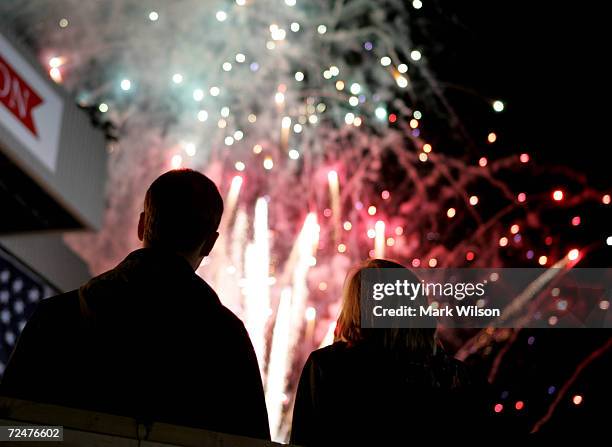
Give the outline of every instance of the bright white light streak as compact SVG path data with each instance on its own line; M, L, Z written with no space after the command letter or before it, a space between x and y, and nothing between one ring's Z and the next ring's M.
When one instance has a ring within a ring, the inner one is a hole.
M337 172L334 170L328 171L328 180L330 195L330 202L332 211L332 215L334 224L334 239L336 242L339 241L340 235L340 200L339 181Z
M237 175L233 177L228 194L226 202L226 209L224 214L231 218L236 206L237 201L240 193L241 187L243 183L243 176Z
M231 252L228 256L227 249L227 245L229 229L230 224L233 218L243 182L242 176L238 175L233 177L229 190L225 199L225 208L219 228L219 237L211 255L212 262L210 269L212 273L208 272L214 279L214 285L219 292L221 297L226 300L233 299L231 302L223 301L233 311L240 312L240 303L234 298L240 296L240 291L237 284L237 279L242 277L242 273L240 269L242 265L242 258L246 242L246 216L243 210L241 217L240 213L236 213L236 219L233 225L231 242L239 241L239 253L236 253L237 246L231 245L230 248ZM236 272L232 275L228 274L227 267L232 266L236 267ZM241 218L242 226L240 226L239 218Z
M266 391L266 403L269 414L269 422L272 439L278 441L278 437L282 422L284 398L289 366L287 355L290 349L289 344L291 329L291 306L292 292L290 287L286 287L282 289L272 336L272 340L265 391Z
M244 266L244 248L248 242L249 225L247 215L244 209L240 208L236 210L236 215L230 235L229 229L226 231L220 230L220 236L210 257L212 261L206 269L206 277L215 277L213 285L218 292L221 299L226 306L235 313L242 313L242 292L240 279L244 277L243 264ZM234 267L235 271L231 274L227 267ZM222 224L227 227L226 222Z
M263 369L264 362L266 335L265 330L269 315L268 310L270 306L270 283L269 279L270 261L270 255L267 201L263 198L259 198L256 202L255 208L253 241L247 245L245 253L245 274L246 282L244 306L244 317L245 325L252 341L253 345L263 377L265 377Z
M297 254L296 262L292 274L292 325L295 329L292 334L293 338L291 345L292 350L299 344L300 327L304 324L304 317L308 295L308 290L306 280L307 274L312 264L312 260L316 252L319 240L319 234L320 228L317 222L317 218L315 213L309 213L305 220L301 231L296 242Z
M281 414L283 405L282 398L282 390L278 395L273 395L271 389L282 389L286 384L289 368L282 365L292 365L294 353L301 342L301 329L305 322L304 316L308 294L306 278L318 245L320 228L315 213L309 213L306 217L303 226L291 251L280 282L291 284L291 305L290 314L288 318L290 330L286 338L286 343L277 343L275 347L273 342L272 350L278 358L284 359L284 363L277 362L274 366L270 365L267 372L269 379L263 383L267 383L267 400L272 399L272 405L268 404L273 439L279 435L278 424L275 428L274 415ZM285 316L281 316L281 321Z
M288 147L289 137L292 121L290 117L286 116L282 118L281 123L281 134L280 138L281 148L285 149Z
M375 225L375 244L374 249L376 258L384 258L385 254L385 224L383 220L378 220Z
M334 321L335 322L330 323L328 330L321 343L318 348L322 348L331 345L334 341L335 330L337 325L338 324Z

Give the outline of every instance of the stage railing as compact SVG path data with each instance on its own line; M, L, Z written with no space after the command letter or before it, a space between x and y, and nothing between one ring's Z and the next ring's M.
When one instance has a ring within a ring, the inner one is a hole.
M0 396L0 426L17 426L30 425L63 426L63 442L46 441L42 443L24 441L14 442L15 446L25 447L29 445L37 446L88 447L162 447L166 446L205 447L248 447L281 446L281 444L187 427L177 426L161 423L155 423L148 427L131 418L26 401ZM0 442L0 446L11 445L11 442Z

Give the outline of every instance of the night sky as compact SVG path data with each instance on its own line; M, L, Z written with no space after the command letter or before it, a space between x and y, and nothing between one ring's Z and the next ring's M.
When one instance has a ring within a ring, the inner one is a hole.
M604 6L589 4L587 8L577 3L565 6L557 2L521 2L503 0L491 2L478 1L456 2L446 1L424 2L430 22L423 21L422 29L441 46L439 56L431 60L439 79L471 89L491 98L503 98L507 106L501 124L512 130L517 142L527 145L543 159L578 167L600 186L610 185L607 175L605 140L606 101L604 96L609 90L604 78L607 70L602 67L605 62L608 28L599 23L605 17ZM454 93L454 103L458 108L466 99L466 94Z
M605 68L609 27L602 23L605 16L604 6L591 4L586 7L576 4L563 5L553 2L477 1L457 2L437 1L423 3L423 19L415 21L421 32L422 43L436 54L429 59L433 69L474 144L471 150L492 157L526 151L535 163L549 170L554 166L571 169L595 188L607 190L611 187L608 139L607 106L609 94L609 69ZM585 245L591 243L595 235L609 232L612 221L612 211L598 206L588 206L583 209L563 210L549 216L551 226L559 228L564 220L569 221L576 212L588 217L578 229L567 226L572 239ZM508 180L515 188L539 191L558 181L558 187L573 189L565 177L547 173L546 176ZM602 244L585 262L584 267L610 267L612 249ZM502 114L490 114L490 103L496 99L504 100L506 108ZM494 130L499 137L493 149L484 144L487 133Z
M423 43L435 41L436 57L430 60L440 82L450 86L446 93L478 147L493 128L501 136L494 151L514 152L525 149L536 163L546 166L559 165L569 167L587 177L590 184L603 189L611 188L606 97L610 96L606 64L609 28L601 23L605 15L603 5L570 3L566 6L556 2L520 2L503 0L491 2L424 2L427 19L420 23ZM524 331L506 358L494 392L495 401L504 404L504 418L512 430L528 431L536 418L545 412L562 380L570 376L578 363L610 337L610 331L584 330ZM569 393L587 393L592 397L579 408L568 402L560 404L550 422L543 427L541 434L586 433L605 432L605 425L609 418L610 384L612 357L609 352L583 372ZM588 224L572 237L585 243L591 242L596 235L610 230L612 221L610 210L604 210L584 209ZM612 248L601 245L580 267L610 267ZM503 114L491 116L489 100L502 99L507 106ZM526 412L516 412L512 407L517 400L526 400ZM536 189L540 178L530 178L523 181ZM557 226L568 216L561 213L555 216ZM551 386L555 386L555 392L547 395Z

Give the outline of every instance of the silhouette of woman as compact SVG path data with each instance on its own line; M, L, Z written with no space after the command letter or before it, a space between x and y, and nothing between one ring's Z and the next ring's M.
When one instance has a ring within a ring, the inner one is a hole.
M473 432L470 428L478 430L480 407L476 391L463 364L445 354L437 341L435 324L427 328L365 329L361 327L360 302L362 271L369 268L406 268L399 264L388 260L372 259L350 272L344 286L342 306L336 329L335 341L332 345L312 352L305 365L300 378L294 409L291 442L300 445L401 445L411 441L427 439L429 435L438 442L441 437L461 438L461 433Z

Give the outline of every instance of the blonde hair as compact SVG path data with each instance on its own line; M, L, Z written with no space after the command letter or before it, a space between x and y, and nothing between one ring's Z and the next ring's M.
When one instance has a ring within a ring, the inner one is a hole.
M392 268L405 269L406 267L394 261L383 259L370 259L352 269L348 274L344 283L341 309L337 322L334 340L336 342L341 341L353 345L366 339L379 338L386 347L395 348L400 348L427 353L434 353L436 345L435 328L400 328L378 329L365 329L361 327L361 311L360 307L361 287L361 275L364 269L379 268Z

